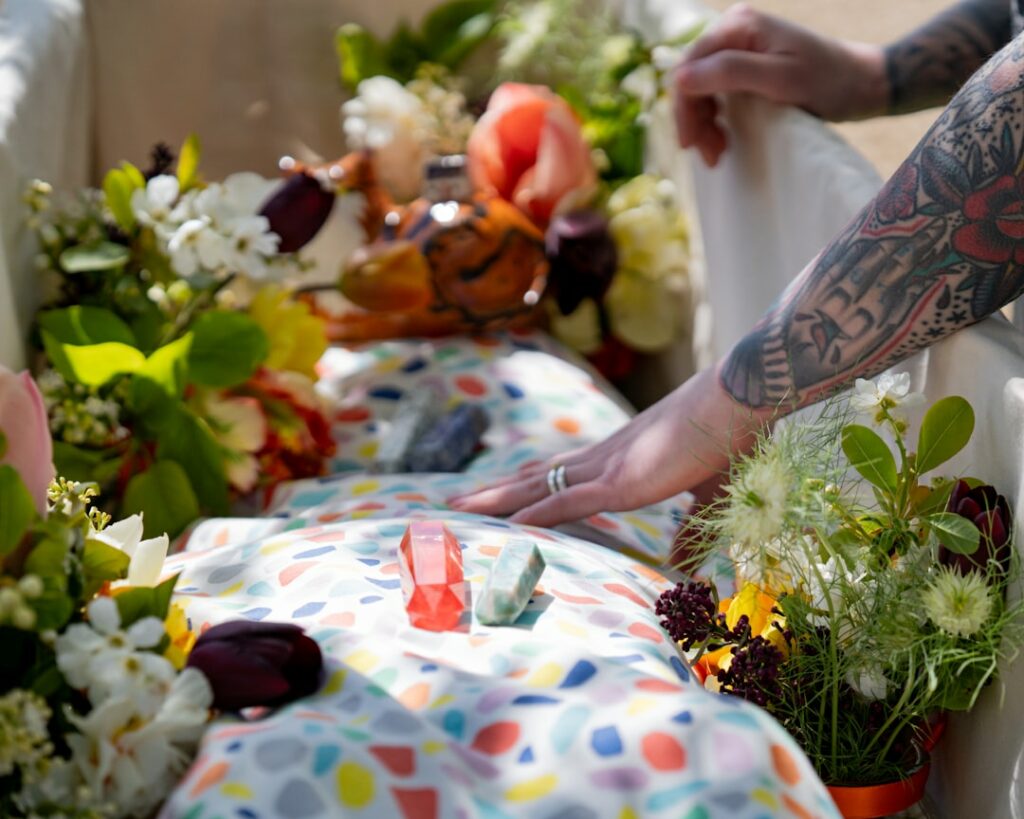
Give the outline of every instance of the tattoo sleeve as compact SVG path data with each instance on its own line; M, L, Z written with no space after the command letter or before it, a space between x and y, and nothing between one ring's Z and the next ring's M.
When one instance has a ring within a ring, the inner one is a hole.
M945 104L963 84L988 58L1011 39L1010 0L964 0L884 50L890 87L890 113L900 113Z
M727 355L718 372L723 387L739 402L752 407L805 405L859 378L873 375L925 346L991 314L1024 291L1024 38L1022 34L996 55L964 87L883 189L795 280L753 330Z

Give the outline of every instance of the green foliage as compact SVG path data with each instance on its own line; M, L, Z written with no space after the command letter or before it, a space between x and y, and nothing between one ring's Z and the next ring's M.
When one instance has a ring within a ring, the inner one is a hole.
M950 512L940 512L926 516L925 520L945 547L955 553L967 555L973 554L978 548L981 535L978 529L972 522L961 516Z
M206 386L225 388L238 385L250 378L269 353L269 340L263 329L250 317L241 313L222 311L211 311L200 315L192 325L193 340L189 356L190 375L195 382Z
M62 344L45 331L43 333L44 345L53 365L66 379L88 386L98 387L105 384L117 375L129 374L138 370L146 361L145 355L135 347L121 342L104 342L96 344L82 345Z
M919 434L916 466L919 474L923 474L941 465L953 457L967 445L973 433L975 421L974 413L970 403L960 396L951 396L938 400L925 414Z
M201 146L198 136L193 133L188 135L180 150L176 171L176 175L179 182L179 187L183 191L195 186L199 182L198 172L201 150Z
M125 514L142 513L144 517L145 537L155 537L165 532L173 538L200 514L200 504L188 475L181 465L169 459L155 461L146 471L132 477L125 490L123 508Z
M193 344L193 334L187 333L181 337L159 348L149 356L135 374L135 381L145 380L159 388L169 398L181 398L188 380L190 355Z
M412 79L421 65L426 63L437 64L454 71L491 36L497 21L497 0L453 0L435 7L427 16L418 31L403 22L399 23L391 37L383 42L357 24L350 23L340 27L335 34L335 46L341 83L353 92L362 80L379 75L389 76L403 83Z
M203 507L216 514L226 514L228 507L228 484L224 469L222 451L205 422L183 406L159 437L157 452L158 459L167 459L176 462L184 471L196 495L201 498Z
M0 556L7 555L18 546L37 514L32 496L14 467L5 464L0 466Z
M127 264L130 259L130 250L126 246L108 241L101 241L94 244L86 245L75 245L68 248L60 254L59 261L62 269L70 274L116 270Z
M82 564L84 579L84 593L86 597L90 597L96 593L104 582L124 579L127 575L130 558L124 551L98 540L87 539L82 554Z
M136 189L144 186L144 180L135 168L125 163L127 167L110 170L106 175L102 185L105 196L106 202L117 224L122 230L129 232L134 229L136 221L131 205L131 195Z
M133 346L137 343L130 327L117 314L106 308L87 305L75 305L67 308L46 310L39 313L37 319L41 329L46 331L53 339L64 344L79 345L87 345L108 342L117 342Z
M881 489L892 492L896 491L898 483L895 460L891 451L879 435L870 429L861 425L849 424L842 429L842 449L849 459L852 467L871 483Z
M169 609L173 591L180 575L177 574L154 587L133 587L119 594L115 598L121 618L122 628L127 628L132 624L146 617L156 617L161 620L166 619Z

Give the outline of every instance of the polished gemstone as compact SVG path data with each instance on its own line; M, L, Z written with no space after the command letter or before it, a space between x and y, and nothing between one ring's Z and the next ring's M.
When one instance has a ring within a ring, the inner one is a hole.
M399 569L405 605L412 625L418 628L435 631L447 631L457 626L465 607L464 597L465 585L461 550L457 540L441 521L411 521L402 539L399 550Z
M507 625L515 622L525 609L545 568L545 562L535 542L524 538L510 538L500 552L491 569L475 608L477 619L486 625Z
M416 442L409 453L408 462L409 472L455 472L461 470L474 454L489 424L489 418L485 410L477 404L465 402L446 413Z
M410 452L418 440L433 427L443 411L443 399L439 391L426 387L419 387L404 397L397 406L388 431L382 437L375 461L375 470L385 473L398 473L407 471L407 464Z

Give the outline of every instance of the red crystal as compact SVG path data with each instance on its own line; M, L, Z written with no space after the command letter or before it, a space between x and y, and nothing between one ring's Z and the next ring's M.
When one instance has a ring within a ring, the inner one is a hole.
M458 624L465 607L464 597L465 585L461 550L457 540L441 521L424 520L411 522L402 539L399 550L399 570L405 605L412 625L418 628L435 631L448 631Z

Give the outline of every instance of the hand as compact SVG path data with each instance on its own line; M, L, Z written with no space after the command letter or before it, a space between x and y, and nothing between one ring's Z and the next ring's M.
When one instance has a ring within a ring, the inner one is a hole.
M514 522L545 526L581 519L598 512L634 509L669 498L706 482L726 469L731 455L749 449L756 434L775 413L762 410L756 413L739 405L721 388L713 368L699 373L606 440L528 467L513 476L473 493L448 500L451 506L459 511L495 515L511 515ZM546 477L550 468L557 464L565 465L568 489L551 495Z
M675 72L675 109L679 142L683 148L697 147L707 165L714 167L727 146L726 134L717 120L719 109L714 94L748 91L780 103L795 105L825 119L838 120L869 116L885 111L889 90L882 47L825 38L794 24L762 14L741 3L729 7L710 30L697 40Z

